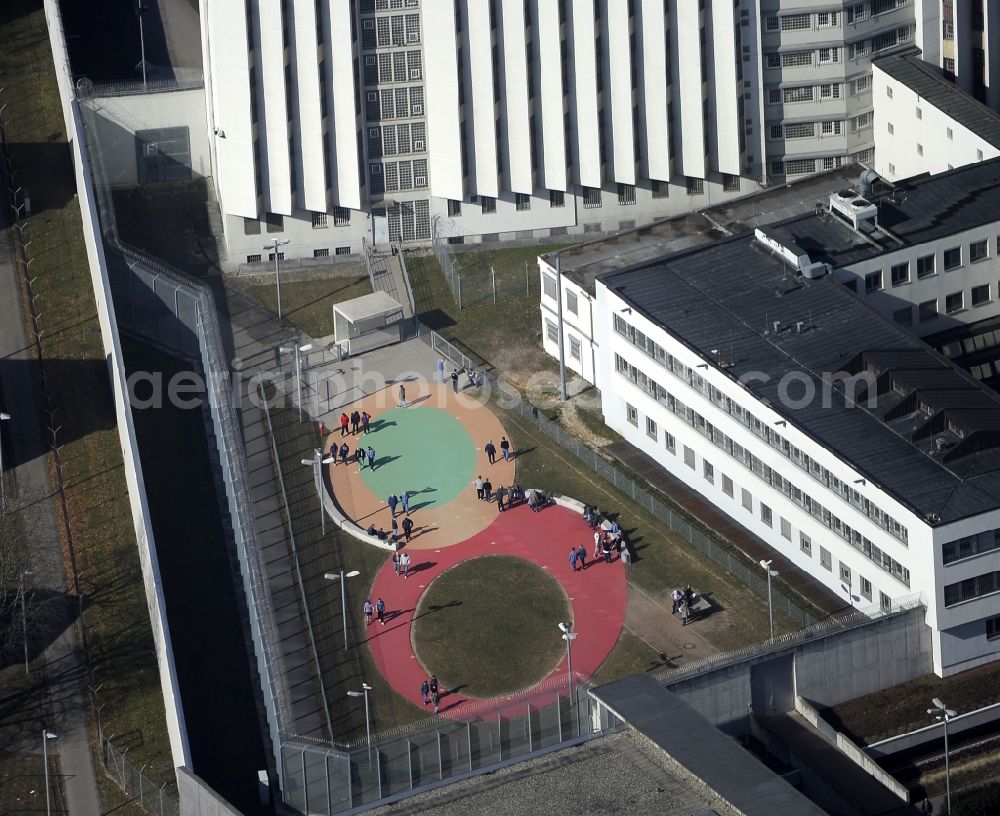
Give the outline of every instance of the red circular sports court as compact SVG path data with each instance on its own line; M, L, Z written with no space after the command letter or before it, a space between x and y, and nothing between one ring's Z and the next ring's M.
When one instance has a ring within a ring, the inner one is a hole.
M610 564L590 559L594 534L578 513L553 505L533 514L525 504L502 513L485 529L460 543L436 549L410 549L411 561L409 578L396 577L390 558L379 572L372 588L372 601L381 596L386 605L386 625L375 622L368 627L368 643L381 673L401 695L421 706L420 684L428 675L414 654L411 637L412 617L424 590L439 574L465 560L479 556L503 554L523 558L546 569L561 584L571 604L574 628L578 635L572 646L574 676L589 678L614 648L623 624L626 605L625 568L618 557ZM458 719L472 718L483 706L483 701L452 694L442 694L441 714ZM584 545L588 553L586 570L574 572L568 562L569 545ZM550 675L534 688L558 686L558 678L566 676L565 656ZM505 706L520 696L531 694L530 690L514 697L497 699L497 706ZM559 638L559 632L553 629L553 639Z

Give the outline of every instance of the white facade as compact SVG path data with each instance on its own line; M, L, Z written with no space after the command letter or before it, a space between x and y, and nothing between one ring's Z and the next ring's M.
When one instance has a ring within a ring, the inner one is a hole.
M876 64L873 68L874 120L875 159L872 167L890 182L927 172L934 174L975 162L1000 157L1000 147L977 134L903 83L893 79Z
M688 212L754 192L762 186L856 161L870 161L873 148L870 57L882 50L928 36L940 11L927 2L863 2L839 11L820 0L804 0L792 8L775 0L712 0L667 4L653 0L528 0L524 2L397 0L292 0L284 4L237 0L210 0L203 15L209 128L214 140L215 178L232 262L267 261L259 228L290 240L283 253L290 258L359 253L363 240L382 239L375 226L384 224L391 241L427 243L433 233L466 243L553 238L626 229L641 221ZM320 234L324 220L340 230Z
M650 320L598 280L594 297L564 278L563 283L566 365L600 387L605 421L616 432L795 564L855 606L888 605L894 600L921 593L927 605L927 623L934 631L934 668L942 676L1000 658L1000 639L990 639L988 631L1000 636L997 594L956 602L957 585L1000 569L1000 508L955 523L935 527L797 427L788 417L767 406L723 369ZM541 260L541 273L551 279L542 293L545 349L558 354L553 298L554 270ZM635 370L654 380L667 391L657 399L635 379ZM954 542L978 535L982 552L956 557L962 550ZM655 358L633 339L637 335L658 345L671 365ZM580 341L581 355L575 359L569 352L570 337ZM566 296L575 295L576 312L566 308ZM945 564L945 545L952 548Z

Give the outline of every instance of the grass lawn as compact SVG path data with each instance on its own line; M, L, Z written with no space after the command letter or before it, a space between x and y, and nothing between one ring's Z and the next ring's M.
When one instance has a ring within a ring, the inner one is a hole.
M41 3L36 0L6 0L0 36L0 74L4 79L8 139L17 165L18 183L30 191L33 213L24 236L31 239L37 308L44 328L43 351L62 452L67 514L72 541L72 564L89 605L84 623L101 700L106 733L118 734L122 748L129 747L129 759L162 783L172 783L173 773L166 733L162 698L115 417L84 246L78 205ZM109 808L124 800L112 797L106 803Z
M367 275L349 277L341 276L318 280L295 282L281 282L283 319L311 337L322 337L333 334L332 305L371 293L372 289ZM248 291L269 310L277 314L277 303L276 290L273 284L251 286Z
M474 697L489 698L533 685L546 677L558 663L563 653L562 643L548 636L557 623L570 619L570 604L558 582L538 567L521 559L508 556L485 556L466 561L450 569L434 580L421 597L414 619L416 623L411 636L418 659L428 673L436 673L443 687Z
M823 712L825 717L854 739L863 744L869 744L932 724L934 719L925 713L930 706L932 698L939 697L951 708L960 714L1000 702L1000 665L988 664L943 679L931 674L833 707Z

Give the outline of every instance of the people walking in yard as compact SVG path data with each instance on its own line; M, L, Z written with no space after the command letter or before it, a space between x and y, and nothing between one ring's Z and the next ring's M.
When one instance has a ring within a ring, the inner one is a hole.
M438 679L437 679L435 674L432 674L430 680L430 689L433 695L434 694L438 693L439 689Z
M341 433L342 437L348 434L349 418L346 413L342 413L340 417L340 421Z
M612 523L610 531L612 535L617 537L621 532L621 528L616 518Z
M430 689L429 684L427 679L425 678L421 684L420 691L424 705L427 705L429 701Z
M453 369L451 375L451 379L453 387L453 391L458 394L458 385L459 375L457 369Z
M405 517L402 523L402 527L406 542L410 542L413 526L413 521L409 517Z
M474 483L477 495L477 499L482 500L483 498L483 480L481 475L478 475Z
M391 534L392 540L394 544L397 542L398 538L399 529L397 521L394 517L391 522Z
M385 625L385 604L382 598L380 596L376 602L376 613L379 621L381 625Z
M398 552L394 552L392 557L394 573L397 577L400 572L400 555Z
M570 550L568 558L570 566L572 571L577 571L578 552L574 545Z
M631 553L629 549L626 545L622 544L620 547L620 556L623 563L625 567L629 567L632 562L632 558Z
M375 451L372 446L368 446L366 453L367 453L366 459L367 459L368 466L371 470L375 469L376 462Z
M432 701L435 715L438 714L440 710L440 693L436 690L432 692Z
M390 494L387 498L387 503L391 512L393 519L395 518L396 513L396 509L398 502L398 497L394 494Z
M361 420L361 415L356 409L350 414L351 427L351 431L352 435L356 435L358 431Z
M406 395L405 388L401 383L398 390L398 407L402 408L406 408Z
M408 516L410 511L409 507L409 503L410 495L408 491L404 490L399 495L401 507L403 513Z
M370 625L372 623L374 611L374 607L369 597L364 604L364 612L366 621L366 625Z
M672 608L672 614L676 614L683 599L683 594L679 588L676 589L671 592Z
M483 497L485 501L491 501L493 485L487 477L483 484Z
M496 492L496 497L498 509L498 512L503 512L504 508L504 498L507 492L503 485L500 485Z
M340 446L340 450L339 450L341 462L346 465L348 461L349 454L350 452L348 444L345 442Z
M587 555L585 546L581 544L577 550L577 555L578 561L581 566L581 570L586 570L586 561Z
M492 440L489 440L484 449L485 452L488 458L489 464L494 464L496 455L496 448L494 445Z
M363 411L361 415L361 419L362 429L364 434L368 434L369 430L369 426L371 418L367 411Z
M611 542L609 537L605 536L602 542L602 552L605 563L611 563L612 559L612 555Z
M682 625L686 626L689 621L690 609L690 605L686 597L682 597L679 608L682 618Z
M594 544L593 557L596 559L600 557L601 551L601 530L595 530L594 535Z
M505 461L509 461L510 457L510 451L511 447L510 443L504 435L501 440L500 446L503 457Z
M404 578L408 578L408 572L410 565L411 561L411 557L408 553L404 552L400 559L400 566L402 574Z
M355 458L358 463L359 467L359 472L363 469L365 465L366 457L365 449L359 446L355 453Z
M437 370L439 379L441 383L446 383L445 370L445 362L443 358L439 358L437 362Z

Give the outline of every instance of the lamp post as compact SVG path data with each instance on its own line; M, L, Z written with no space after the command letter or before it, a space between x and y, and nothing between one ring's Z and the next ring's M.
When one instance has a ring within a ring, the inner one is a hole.
M360 571L354 570L345 573L345 569L340 569L338 573L325 573L324 578L328 580L339 580L341 586L342 610L344 633L344 644L345 650L349 648L348 641L347 613L346 608L346 579L355 577L360 575Z
M773 642L775 636L774 629L772 595L771 579L780 573L770 568L774 560L760 560L758 564L765 570L767 577L768 603L769 620L770 640Z
M309 343L299 346L297 343L293 348L279 347L280 353L294 353L294 363L296 383L296 389L300 424L302 421L302 398L300 353L312 350L313 344Z
M145 57L143 21L143 15L147 10L147 0L137 0L136 5L136 14L138 18L139 24L141 55L141 60L140 64L142 73L144 92L147 88L147 63Z
M289 239L282 239L274 238L270 244L264 245L263 249L273 250L275 265L275 276L277 304L277 314L280 320L282 317L282 312L280 284L279 247L290 243Z
M22 623L22 635L24 656L25 670L27 676L29 673L29 656L26 621L26 608L24 582L24 577L32 575L32 570L23 570L20 575L20 584L19 588Z
M366 739L368 751L369 767L371 767L371 733L368 692L373 689L371 686L362 682L363 691L347 691L348 697L364 697L366 722Z
M47 744L49 740L55 739L59 736L47 729L43 729L42 733L43 753L43 759L45 771L45 781L46 803L47 816L51 816L51 809L49 780L48 757Z
M573 640L577 637L577 633L572 631L572 623L559 622L558 626L562 633L561 637L566 642L568 683L569 696L571 705L574 705L573 692L573 679L572 666L571 645Z
M946 802L947 812L951 814L950 783L949 749L948 744L948 721L958 715L955 711L947 708L947 707L940 698L933 698L932 701L934 708L928 709L927 713L935 717L935 719L943 721L945 752L944 750L945 764L946 788Z
M3 452L2 424L0 424L0 513L6 512L4 479ZM6 413L0 412L0 423L11 420L12 416Z
M314 472L314 480L318 496L321 519L321 532L325 537L325 512L323 501L321 465L327 465L335 462L335 455L328 456L324 458L322 452L319 448L315 448L313 458L300 460L302 464L313 468Z

